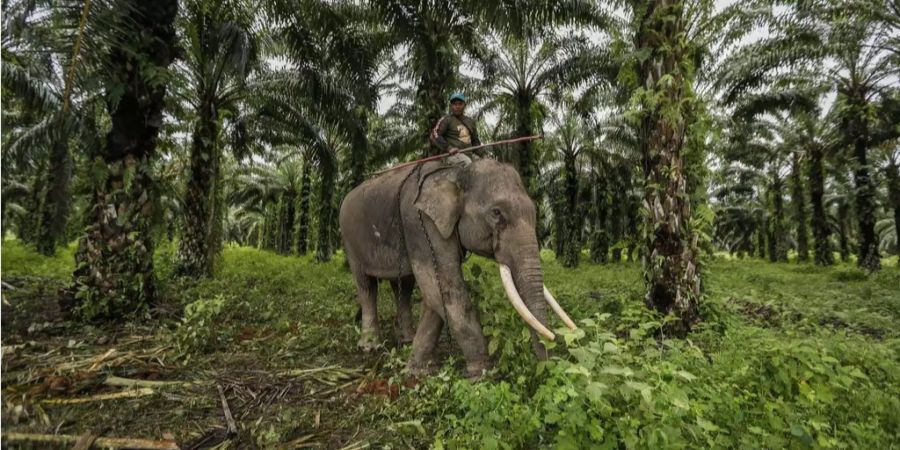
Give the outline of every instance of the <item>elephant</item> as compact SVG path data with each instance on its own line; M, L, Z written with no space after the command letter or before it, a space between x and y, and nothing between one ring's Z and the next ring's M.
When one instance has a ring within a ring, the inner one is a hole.
M465 359L467 376L478 379L491 365L478 314L467 293L461 266L467 252L497 260L506 296L516 311L531 328L533 351L538 358L547 359L548 352L540 337L552 340L556 337L548 328L547 305L573 330L575 326L544 285L535 230L536 218L535 208L516 170L510 165L483 157L463 167L434 161L394 170L362 183L346 195L341 206L339 220L345 254L357 288L357 298L362 314L359 348L369 351L378 345L377 288L379 280L390 280L396 294L399 335L404 342L412 341L411 356L406 366L411 374L425 374L434 368L433 353L444 323L448 324L452 339L459 345ZM414 334L410 296L415 285L419 286L423 299L421 316Z

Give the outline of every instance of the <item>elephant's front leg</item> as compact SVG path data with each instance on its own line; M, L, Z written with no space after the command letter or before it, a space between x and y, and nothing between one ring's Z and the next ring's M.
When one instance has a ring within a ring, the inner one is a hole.
M484 371L490 369L492 365L488 355L486 342L476 308L469 298L460 268L457 266L458 277L451 277L449 289L445 296L445 313L452 337L460 346L466 359L466 372L469 377L480 377Z
M427 365L440 333L441 325L445 321L449 326L452 338L460 346L466 361L467 375L471 377L480 376L484 370L492 367L487 353L486 342L476 309L469 299L458 259L454 261L453 256L447 253L439 254L437 264L431 260L430 252L419 258L413 258L413 269L424 299L423 314L413 345L413 354L409 364L410 369L417 369Z

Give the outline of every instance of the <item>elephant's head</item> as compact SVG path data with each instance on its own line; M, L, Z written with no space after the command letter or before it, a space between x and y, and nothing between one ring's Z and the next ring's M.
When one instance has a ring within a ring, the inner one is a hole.
M500 275L508 298L517 312L533 330L533 346L538 358L546 358L547 351L536 335L539 334L551 340L555 337L548 327L548 306L556 312L570 329L576 327L544 286L535 227L536 223L535 207L515 169L509 165L485 158L474 162L423 190L415 205L432 219L442 236L448 240L456 230L462 247L476 254L496 259L500 267Z

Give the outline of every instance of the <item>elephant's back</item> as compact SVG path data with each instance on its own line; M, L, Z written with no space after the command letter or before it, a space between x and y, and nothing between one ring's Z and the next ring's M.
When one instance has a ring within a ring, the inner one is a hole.
M402 243L400 227L399 200L400 190L411 169L401 169L364 182L346 195L342 203L339 218L341 232L346 254L354 271L377 277L396 277L398 269L402 263L402 270L408 270L408 263L400 262Z
M377 177L367 180L349 192L345 197L341 205L340 214L340 222L343 230L345 223L349 224L352 219L374 220L388 212L388 208L396 215L397 200L402 183L413 168L405 168L386 173Z

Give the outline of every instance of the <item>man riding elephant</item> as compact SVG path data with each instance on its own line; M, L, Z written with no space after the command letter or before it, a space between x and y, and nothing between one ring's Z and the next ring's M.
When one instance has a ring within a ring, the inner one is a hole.
M449 97L450 107L450 113L439 119L429 133L429 141L443 152L451 155L445 160L450 164L460 164L465 165L471 162L471 158L464 154L457 154L458 151L464 148L481 145L478 135L475 121L464 114L466 105L466 99L464 93L456 92Z

